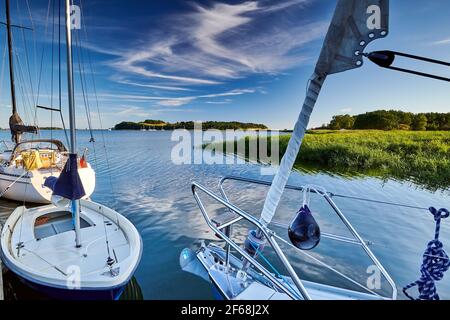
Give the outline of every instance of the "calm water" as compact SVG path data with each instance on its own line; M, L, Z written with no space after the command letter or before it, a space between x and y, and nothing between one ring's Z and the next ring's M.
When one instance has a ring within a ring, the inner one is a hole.
M171 151L176 142L170 141L171 132L103 132L106 142L111 173L109 173L100 133L96 133L97 142L94 150L88 142L88 134L84 131L79 134L79 144L90 148L90 161L97 171L97 187L92 199L114 208L133 222L141 233L144 245L142 261L136 273L135 287L141 288L144 299L211 299L212 295L208 283L179 270L179 252L186 247L196 248L202 239L215 240L204 221L191 194L190 185L194 180L212 188L216 191L219 178L225 175L235 175L253 178L271 179L260 175L260 166L253 164L225 165L176 165L171 162ZM432 216L425 211L401 208L350 200L336 199L337 203L364 239L373 242L371 248L394 279L399 289L404 285L418 279L422 253L434 234L434 221ZM293 173L290 183L321 185L331 192L427 207L432 206L450 208L449 190L432 193L406 182L384 181L373 178L351 179L322 173L318 174ZM364 283L367 277L366 270L370 263L356 246L338 244L324 238L313 254L347 274ZM229 183L226 190L232 195L230 200L257 216L262 208L266 187L250 188L246 184ZM347 282L309 261L288 252L301 277L321 282L349 286ZM312 206L322 230L345 235L345 231L327 207L318 199L313 198ZM282 205L277 213L278 221L289 223L301 203L301 194L286 191ZM36 293L29 292L9 275L6 281L10 299L16 296L37 297ZM450 274L437 285L442 299L450 299ZM441 238L446 248L450 248L450 219L442 223ZM17 204L6 201L0 201L3 219ZM245 228L237 228L236 233L242 240L246 233ZM9 140L9 133L1 131L0 139ZM282 236L286 236L286 230L274 229ZM54 132L56 137L63 139L62 132Z

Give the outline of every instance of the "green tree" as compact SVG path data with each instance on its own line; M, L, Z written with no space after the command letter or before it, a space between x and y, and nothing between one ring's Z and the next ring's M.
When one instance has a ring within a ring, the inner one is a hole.
M340 115L334 116L330 123L329 128L333 130L338 130L345 129L349 130L352 129L355 122L355 118L347 114L348 115Z
M412 124L412 130L417 131L425 131L427 128L428 120L425 114L419 114L415 116L414 117Z
M370 112L356 116L355 124L354 125L354 129L364 130L369 129L386 130L390 130L397 129L399 126L397 117L395 113L384 110L380 110L378 111Z

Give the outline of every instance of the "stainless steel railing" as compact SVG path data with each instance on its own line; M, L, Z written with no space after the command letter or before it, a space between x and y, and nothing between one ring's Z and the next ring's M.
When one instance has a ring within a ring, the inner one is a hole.
M234 205L230 201L223 187L224 183L230 180L267 186L271 186L271 182L232 176L228 176L221 179L219 183L219 189L221 198L203 186L194 182L192 185L192 192L209 227L223 240L227 243L226 250L226 264L228 267L231 249L235 250L247 260L276 286L292 298L297 300L299 292L303 299L311 299L302 282L279 246L276 240L277 235L253 216ZM254 258L250 256L238 245L231 239L233 225L243 219L256 226L263 234L285 268L297 288L298 292L294 291L290 288L285 286L280 279L276 278ZM397 295L397 289L395 283L382 265L372 252L367 244L357 232L345 216L332 199L332 194L319 187L310 187L310 191L323 197L350 232L354 238L347 237L326 233L322 233L323 237L336 241L348 243L361 246L366 254L380 271L389 284L392 289L392 299L396 299ZM216 225L208 214L198 194L197 188L238 216L219 226ZM303 191L304 187L291 185L287 185L285 189ZM282 226L283 225L272 221L272 225Z

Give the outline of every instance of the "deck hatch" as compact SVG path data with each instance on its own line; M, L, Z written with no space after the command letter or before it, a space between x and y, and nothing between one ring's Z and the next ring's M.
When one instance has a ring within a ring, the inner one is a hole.
M72 214L68 211L57 211L39 217L36 219L34 227L35 239L41 239L48 238L55 235L74 230L72 219ZM91 224L84 219L82 217L80 222L81 228L86 228L91 227Z

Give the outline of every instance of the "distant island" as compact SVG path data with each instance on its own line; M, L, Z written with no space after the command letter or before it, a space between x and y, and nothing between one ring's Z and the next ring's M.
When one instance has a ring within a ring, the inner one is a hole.
M142 122L122 122L114 126L114 130L169 130L182 129L193 130L195 122L191 121L171 123L160 120L155 120L149 119ZM238 122L234 121L230 122L210 121L207 121L202 123L202 129L205 130L213 129L222 130L232 129L233 130L267 130L268 128L265 124L247 123Z
M407 112L392 110L376 110L378 111L369 112L353 116L347 114L345 115L337 115L333 117L330 123L315 129L344 130L393 130L416 131L450 131L450 113L422 113L416 114Z
M63 130L63 128L57 127L39 127L39 130Z

